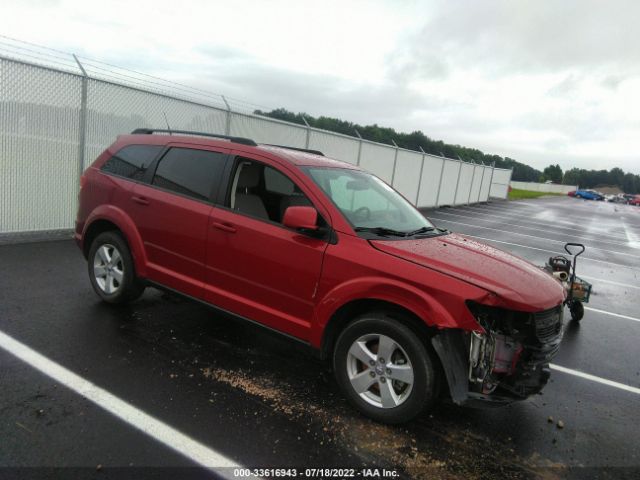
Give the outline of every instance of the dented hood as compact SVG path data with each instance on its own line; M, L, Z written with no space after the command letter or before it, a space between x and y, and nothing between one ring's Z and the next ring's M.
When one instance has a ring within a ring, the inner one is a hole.
M412 240L390 241L382 241L374 240L370 243L378 250L454 277L497 294L508 308L523 311L537 311L555 307L564 300L564 289L560 283L547 273L525 260L506 252L457 234L450 234L442 236Z

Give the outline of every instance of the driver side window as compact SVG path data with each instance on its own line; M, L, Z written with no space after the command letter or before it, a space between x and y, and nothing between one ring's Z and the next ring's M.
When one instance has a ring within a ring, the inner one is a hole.
M281 224L286 209L290 206L314 206L295 183L282 173L274 168L253 160L245 159L239 159L234 175L229 203L231 208L237 212L261 219Z

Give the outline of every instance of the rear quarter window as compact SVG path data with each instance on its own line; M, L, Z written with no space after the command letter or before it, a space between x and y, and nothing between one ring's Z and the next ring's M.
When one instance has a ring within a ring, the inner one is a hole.
M226 154L211 151L182 148L171 148L160 160L151 183L157 187L200 200L210 200L214 188L218 186L226 160Z
M139 181L142 180L148 168L160 152L164 147L160 145L130 145L124 147L115 154L101 167L101 171L115 175Z

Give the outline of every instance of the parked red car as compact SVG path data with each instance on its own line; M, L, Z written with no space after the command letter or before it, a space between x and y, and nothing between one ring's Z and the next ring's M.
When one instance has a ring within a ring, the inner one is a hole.
M391 423L407 421L434 404L443 385L456 404L509 403L539 392L549 378L549 362L560 347L564 288L548 274L522 259L433 225L401 195L375 176L349 164L326 158L320 152L257 144L249 139L182 132L140 129L119 138L83 173L75 237L88 262L89 277L94 290L105 302L122 303L136 299L147 285L176 292L275 330L311 346L323 358L331 360L338 385L356 408L376 420Z
M634 197L627 201L629 202L626 202L630 205L636 205L636 206L640 205L640 195L635 195Z

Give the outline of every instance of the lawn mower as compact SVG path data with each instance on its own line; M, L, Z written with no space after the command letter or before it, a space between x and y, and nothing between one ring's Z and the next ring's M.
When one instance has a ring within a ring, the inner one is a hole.
M581 255L585 250L585 245L577 243L567 243L564 247L565 251L573 257L573 261L562 255L549 258L548 263L543 267L564 285L567 290L567 296L564 303L569 309L572 320L578 322L584 317L584 308L583 303L588 303L591 292L592 285L576 275L576 269L577 257Z

